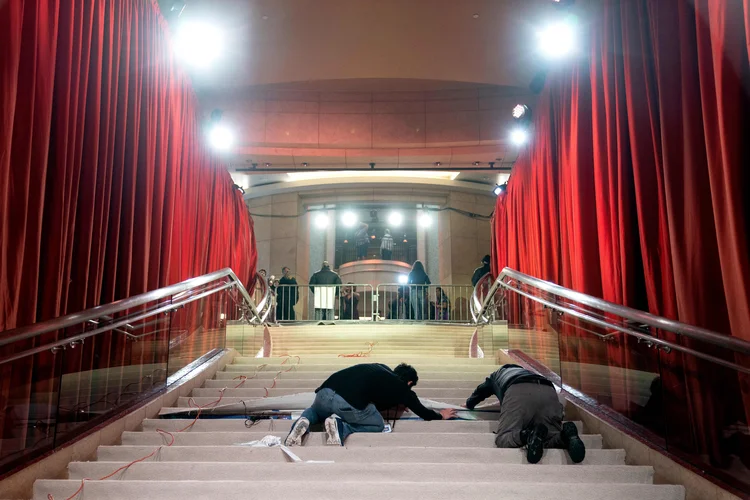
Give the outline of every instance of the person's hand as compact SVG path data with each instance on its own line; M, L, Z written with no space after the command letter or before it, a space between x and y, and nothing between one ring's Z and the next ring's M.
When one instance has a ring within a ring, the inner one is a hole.
M439 412L441 415L443 420L448 420L456 417L456 410L452 409L444 409Z

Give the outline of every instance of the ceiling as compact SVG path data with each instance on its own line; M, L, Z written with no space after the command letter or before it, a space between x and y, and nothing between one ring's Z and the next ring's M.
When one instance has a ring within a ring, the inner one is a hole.
M425 85L453 89L465 84L497 85L526 88L540 67L532 51L535 26L552 12L554 2L547 0L183 0L186 5L179 21L199 19L222 27L228 50L222 61L209 71L195 73L192 80L197 89L219 91L263 85L308 86L319 87L322 80L331 82L322 85L355 90L403 90L426 81L433 82ZM163 12L168 16L172 0L160 0ZM370 82L351 82L364 79Z

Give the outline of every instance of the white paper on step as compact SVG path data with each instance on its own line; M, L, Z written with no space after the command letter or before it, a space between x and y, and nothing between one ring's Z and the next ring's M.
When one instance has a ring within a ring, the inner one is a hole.
M320 461L314 460L304 461L291 451L287 446L283 445L280 437L271 435L266 435L262 439L241 443L235 443L236 446L244 446L266 448L270 448L279 447L284 454L291 459L293 463L336 463L333 461Z

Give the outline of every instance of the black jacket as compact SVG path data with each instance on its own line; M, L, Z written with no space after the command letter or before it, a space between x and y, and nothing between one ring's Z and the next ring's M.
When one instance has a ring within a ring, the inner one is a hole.
M490 272L490 265L491 264L487 263L475 269L472 278L472 285L475 286L484 275Z
M328 267L325 267L313 274L309 282L310 285L341 285L342 282L338 274L333 271Z
M380 411L387 410L400 405L404 405L424 420L439 420L443 417L438 413L423 406L411 388L387 366L383 364L375 363L371 364L359 364L339 371L331 375L316 391L327 388L333 390L353 407L361 410L371 403Z
M508 388L514 384L529 382L540 382L550 386L554 385L542 376L527 370L517 365L509 364L502 367L493 373L481 384L477 387L471 396L467 399L466 403L467 409L472 409L481 402L494 394L502 404L504 395Z

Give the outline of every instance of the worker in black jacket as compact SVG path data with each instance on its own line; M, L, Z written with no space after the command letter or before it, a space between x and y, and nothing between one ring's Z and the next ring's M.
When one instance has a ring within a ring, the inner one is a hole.
M312 275L309 282L310 290L314 295L314 300L315 320L319 321L326 320L330 321L334 320L334 310L335 298L339 293L338 285L343 284L338 274L330 269L330 265L327 260L322 263L321 269Z
M485 255L482 260L482 266L476 268L473 273L472 280L472 286L476 287L477 284L482 277L486 274L491 272L490 263L491 260L490 255Z
M537 463L542 458L543 448L562 448L568 450L573 462L579 463L585 458L585 446L578 434L576 426L571 422L562 423L563 409L552 382L542 376L525 369L518 365L508 364L491 374L473 393L467 400L465 406L469 409L474 409L477 404L494 394L501 403L500 418L495 443L498 448L518 448L526 446L528 463Z
M455 410L445 409L438 413L423 406L412 389L418 382L417 372L412 366L402 363L392 370L386 364L357 364L332 374L316 391L316 396L312 406L304 411L301 416L293 425L285 441L286 446L301 445L302 439L311 425L324 421L328 445L343 445L347 436L355 432L383 432L384 422L380 412L403 404L424 420L449 419L455 417Z

